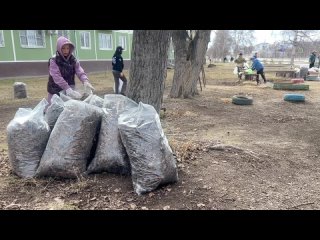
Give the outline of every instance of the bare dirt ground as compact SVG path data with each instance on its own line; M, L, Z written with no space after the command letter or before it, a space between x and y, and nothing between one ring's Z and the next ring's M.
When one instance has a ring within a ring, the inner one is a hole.
M140 196L134 192L130 176L120 176L108 173L92 175L86 178L61 180L49 179L21 179L13 174L9 163L6 139L6 127L19 107L34 107L45 95L46 77L36 90L32 90L28 99L14 100L9 95L0 101L0 209L123 209L127 210L160 209L199 209L203 210L252 209L320 209L320 147L319 143L320 133L320 82L305 82L310 85L310 91L295 91L295 93L303 93L306 97L306 103L291 103L283 100L283 95L289 91L273 90L270 84L256 86L255 82L245 81L238 84L232 72L233 64L218 64L215 68L206 69L207 85L200 94L193 99L171 99L167 97L171 85L167 83L164 104L167 110L161 121L166 135L177 157L179 179L177 183L161 187L150 193ZM112 93L112 83L111 73L91 76L93 84L97 89L96 94L102 96L107 93ZM239 92L253 97L253 105L241 106L232 104L231 97ZM0 80L0 89L2 95L13 90L1 88L2 83ZM271 72L266 78L276 81ZM172 70L168 70L168 78L172 77ZM39 94L32 97L35 92Z

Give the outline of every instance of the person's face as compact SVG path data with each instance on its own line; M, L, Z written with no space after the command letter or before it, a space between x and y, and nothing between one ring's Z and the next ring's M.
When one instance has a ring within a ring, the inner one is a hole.
M69 55L70 51L70 45L68 44L64 44L66 45L63 45L61 50L64 57L67 57Z

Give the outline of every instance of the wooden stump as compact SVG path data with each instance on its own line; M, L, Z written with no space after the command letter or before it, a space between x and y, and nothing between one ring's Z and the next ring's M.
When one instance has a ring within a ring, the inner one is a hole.
M22 82L15 82L13 86L14 86L14 98L20 99L23 98L27 98L26 84Z

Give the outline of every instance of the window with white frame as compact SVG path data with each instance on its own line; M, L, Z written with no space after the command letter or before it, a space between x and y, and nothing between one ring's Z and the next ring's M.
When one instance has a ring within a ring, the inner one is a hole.
M69 30L58 30L58 37L63 36L69 39Z
M84 49L91 49L90 38L90 32L80 32L80 36L81 48Z
M20 43L22 47L29 48L44 48L45 46L44 32L41 30L20 30L19 33L20 39Z
M4 47L5 45L4 41L4 37L3 30L0 30L0 47Z
M99 49L104 50L111 50L112 48L112 35L110 34L99 33Z
M127 49L126 44L126 37L124 36L119 36L119 44L117 45L122 46L122 47L125 51Z

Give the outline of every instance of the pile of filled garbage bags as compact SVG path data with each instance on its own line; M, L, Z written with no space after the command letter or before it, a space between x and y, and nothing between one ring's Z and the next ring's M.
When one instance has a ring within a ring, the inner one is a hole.
M164 184L176 182L178 178L176 160L161 126L159 116L153 106L141 102L138 104L130 99L119 94L107 94L103 98L92 94L82 101L64 98L63 94L53 96L52 103L44 113L48 104L45 98L33 109L27 108L19 108L14 117L7 126L7 135L9 158L14 173L23 178L42 177L73 178L93 173L107 172L121 174L131 175L134 189L138 195L151 191Z

